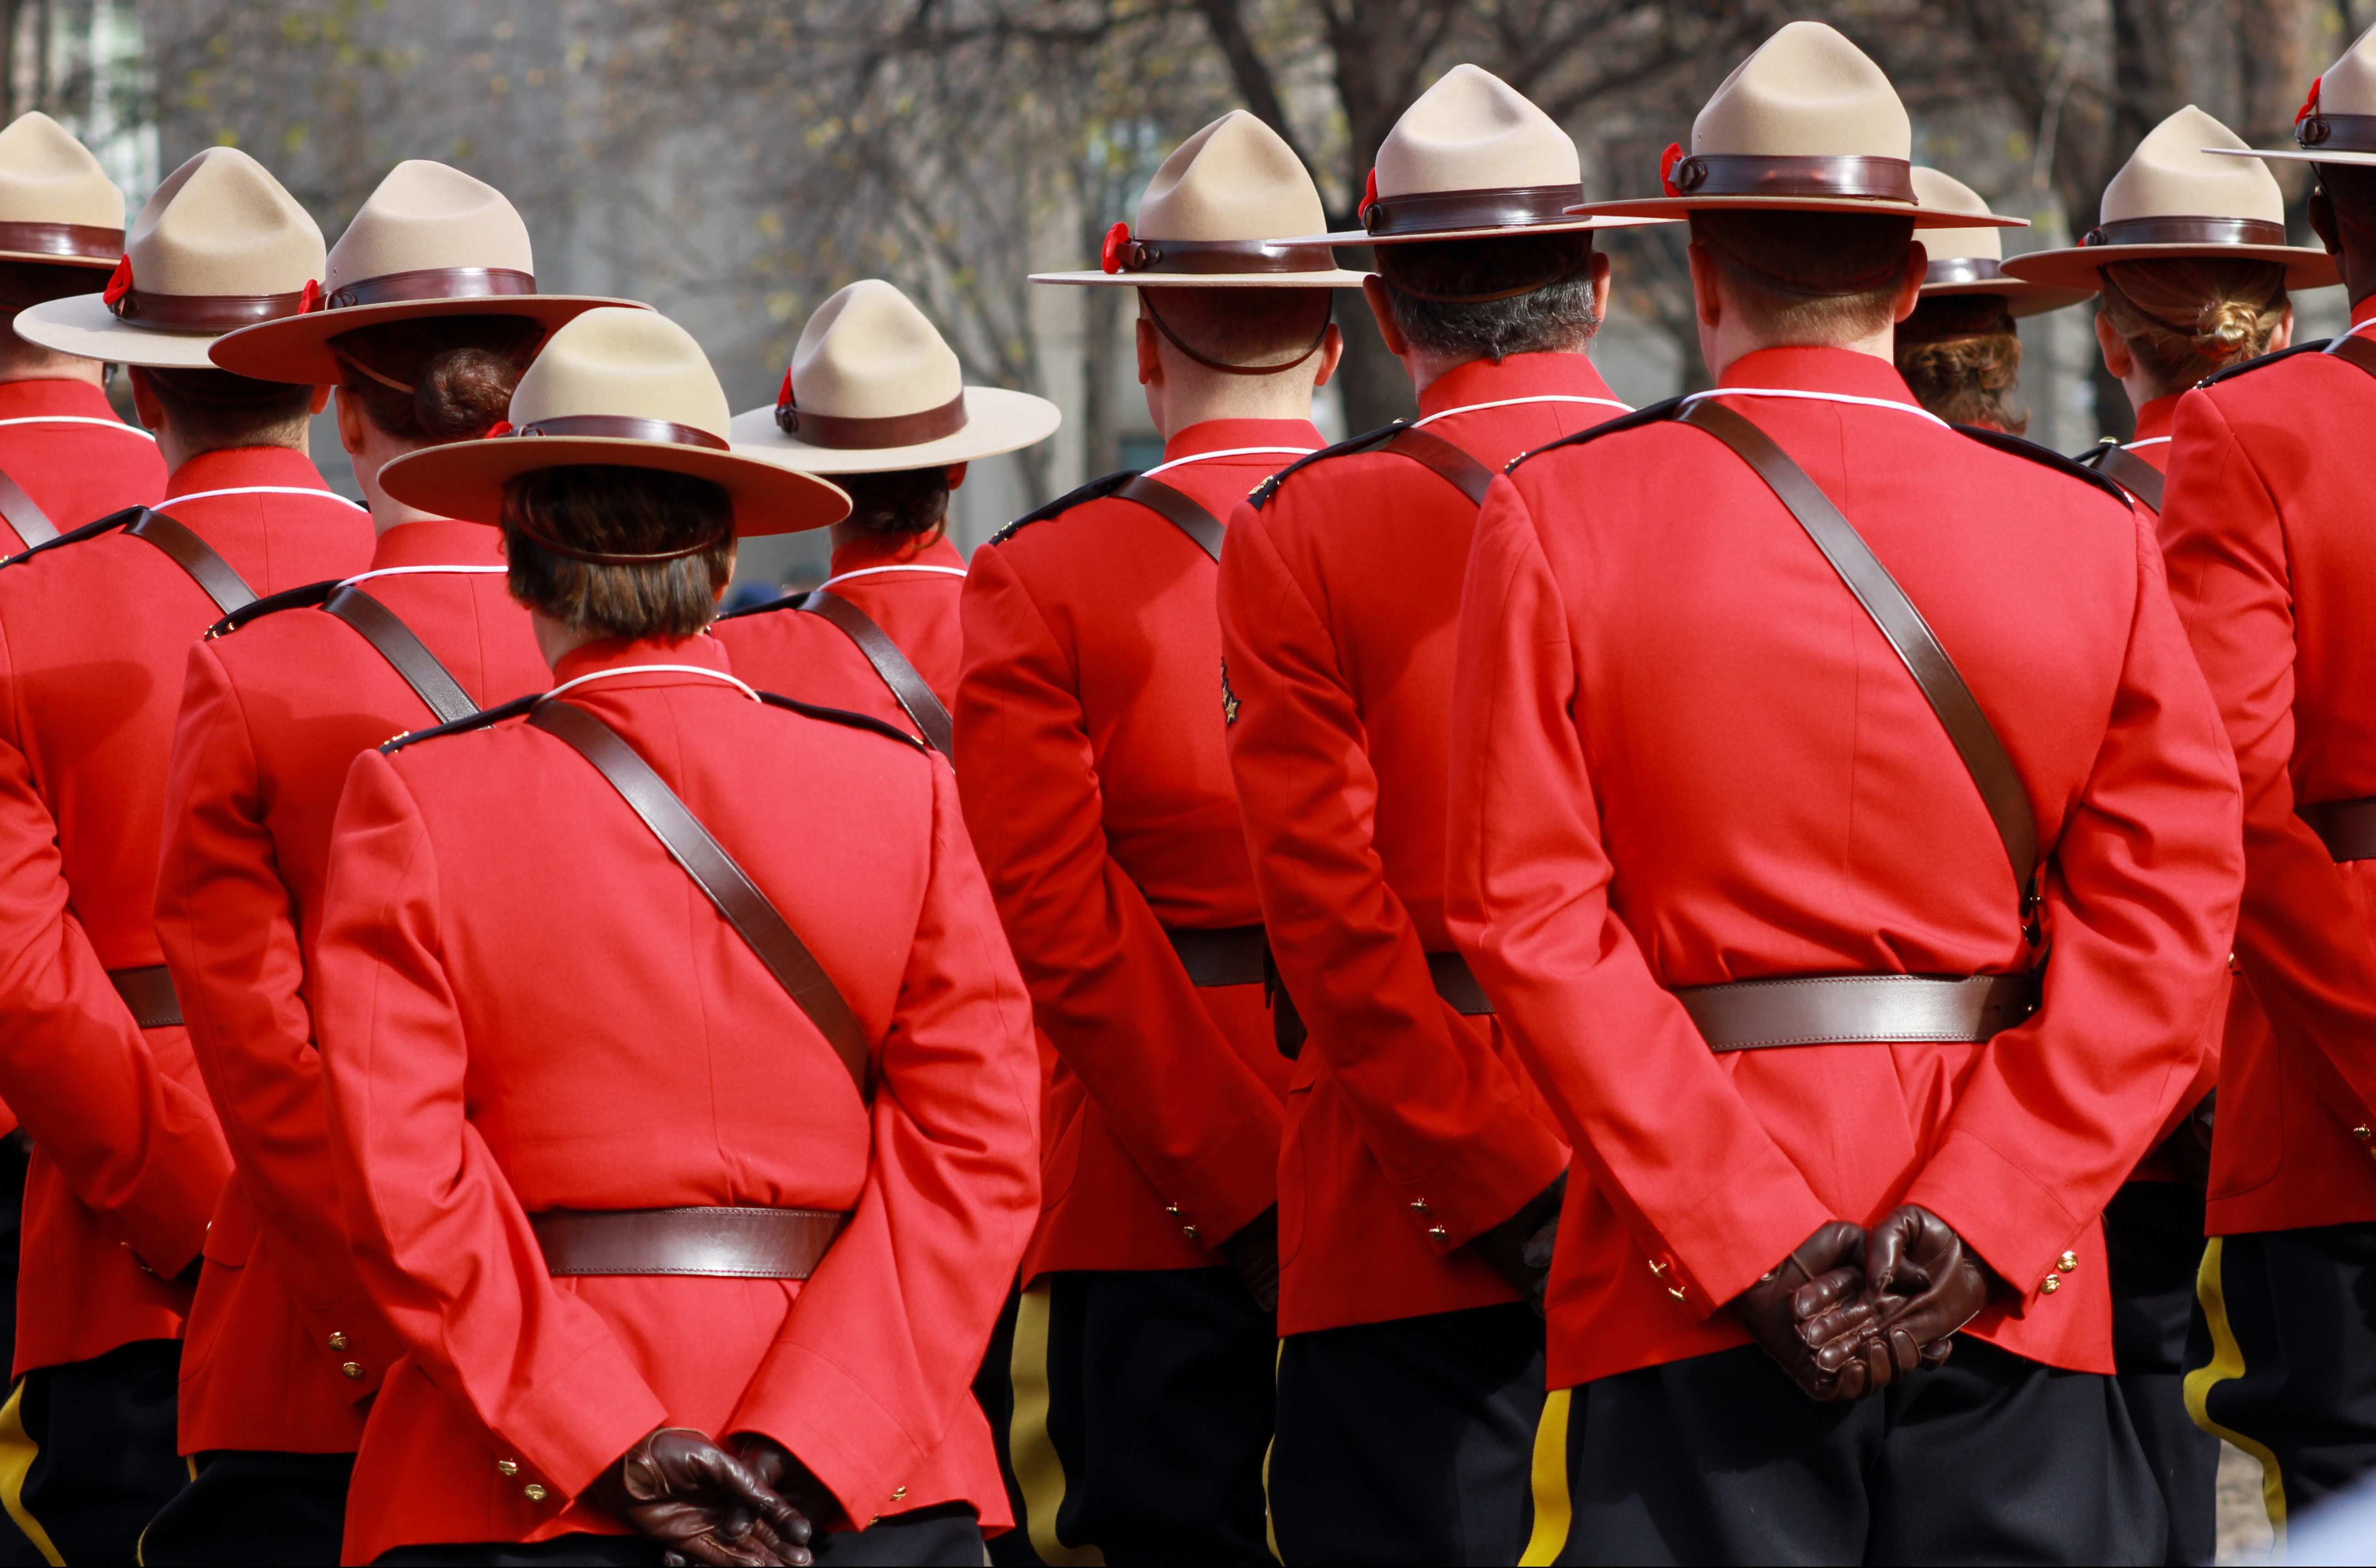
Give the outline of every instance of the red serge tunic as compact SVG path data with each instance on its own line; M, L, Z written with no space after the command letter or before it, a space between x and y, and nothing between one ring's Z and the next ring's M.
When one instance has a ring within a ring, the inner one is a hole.
M117 532L55 549L0 569L0 1096L18 1111L35 1143L25 1206L17 1371L89 1359L132 1340L179 1336L190 1292L170 1282L196 1257L231 1163L183 1028L139 1028L106 973L161 963L153 921L167 768L189 647L221 612L180 566L147 540ZM263 446L203 453L175 471L161 505L215 549L259 596L362 569L373 546L367 515L327 491L303 454Z
M2243 977L2223 1055L2208 1222L2213 1235L2376 1220L2376 1165L2350 1128L2367 1124L2376 1102L2376 861L2337 863L2295 807L2376 796L2376 507L2368 479L2376 459L2376 380L2355 365L2315 351L2296 351L2185 395L2174 424L2162 535L2173 593L2222 712L2243 780L2248 873L2235 948ZM2376 298L2354 305L2354 331L2364 338L2376 315Z
M1488 1018L1465 1017L1435 993L1424 956L1454 951L1443 920L1444 800L1457 597L1477 508L1455 485L1408 457L1372 452L1333 456L1289 474L1261 509L1241 503L1232 518L1220 575L1220 619L1236 711L1227 729L1232 769L1275 958L1311 1036L1294 1071L1280 1169L1283 1334L1515 1301L1517 1294L1464 1244L1540 1193L1569 1162L1556 1125ZM1454 442L1494 472L1522 453L1624 411L1585 354L1530 354L1458 366L1420 393L1419 427Z
M861 537L834 550L826 588L863 611L897 647L945 707L954 705L960 661L959 599L966 575L965 560L944 538L918 548L912 540L895 544ZM912 732L916 726L848 635L818 616L787 609L738 617L718 624L714 635L727 648L737 674L761 689L875 717Z
M1902 1201L1938 1212L2018 1293L1986 1309L1969 1332L2022 1356L2067 1369L2110 1372L2109 1302L2098 1215L2187 1087L2218 994L2241 872L2236 777L2217 716L2168 600L2152 534L2129 507L2059 468L1994 449L1924 414L1888 362L1844 350L1783 349L1748 354L1725 372L1726 403L1764 428L1855 524L1939 635L2011 754L2054 858L2044 889L2051 954L2040 1013L1988 1042L1813 1046L1712 1053L1671 990L1741 980L1832 974L2010 972L2029 967L2014 875L1976 787L1898 657L1800 528L1748 465L1698 429L1657 422L1530 459L1492 488L1466 579L1454 712L1447 918L1577 1152L1550 1290L1550 1381L1556 1387L1743 1344L1723 1305L1828 1219L1870 1223Z
M563 660L559 691L621 733L706 825L808 943L875 1043L877 1088L870 1110L830 1046L601 775L560 740L516 720L359 757L339 808L315 961L334 1162L362 1274L407 1352L387 1374L366 1429L348 1507L345 1560L363 1562L408 1542L526 1540L623 1527L576 1497L614 1457L660 1423L771 1435L812 1467L854 1519L964 1500L994 1527L1008 1520L991 1437L968 1388L1036 1215L1036 1073L1028 1005L965 834L946 764L878 734L760 706L726 674L724 651L699 638L592 643ZM527 1218L539 1211L732 1205L855 1210L855 1218L809 1281L655 1276L551 1277Z
M317 932L333 814L353 757L398 733L437 722L402 677L354 628L316 608L277 612L192 649L167 791L156 921L194 1049L236 1164L204 1245L208 1261L189 1318L179 1414L182 1451L351 1452L363 1431L362 1409L398 1351L353 1267L327 1149L308 959ZM527 612L505 594L496 530L470 523L422 520L383 534L359 587L394 612L481 707L493 706L549 683Z
M1105 497L1011 531L975 553L963 596L964 666L953 716L966 815L1055 1062L1043 1158L1044 1213L1024 1270L1150 1270L1214 1265L1214 1247L1274 1205L1288 1075L1260 985L1194 988L1165 931L1253 926L1261 917L1227 758L1215 562L1177 527L1141 504ZM1178 433L1151 473L1221 518L1270 473L1323 444L1307 421L1212 420Z
M153 437L122 422L99 386L80 381L47 379L0 383L0 469L20 485L61 534L133 505L154 505L165 490L166 473ZM0 555L14 554L27 543L4 519L0 519Z

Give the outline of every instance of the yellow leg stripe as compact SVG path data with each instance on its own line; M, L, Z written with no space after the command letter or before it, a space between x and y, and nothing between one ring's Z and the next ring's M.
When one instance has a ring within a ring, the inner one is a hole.
M1040 1559L1052 1568L1104 1568L1102 1551L1095 1546L1068 1547L1057 1538L1057 1519L1065 1496L1065 1477L1048 1426L1051 1397L1048 1372L1051 1281L1044 1277L1021 1293L1010 1366L1014 1400L1008 1441L1010 1463L1023 1496L1027 1534Z
M0 1410L0 1506L53 1568L64 1568L65 1562L43 1527L27 1510L23 1499L23 1488L40 1450L24 1427L21 1409L25 1383L18 1379Z
M2198 1272L2198 1298L2205 1314L2215 1351L2210 1363L2185 1375L2182 1396L2189 1415L2198 1427L2231 1443L2258 1461L2263 1468L2264 1507L2275 1536L2275 1547L2282 1550L2287 1528L2287 1511L2280 1465L2271 1450L2257 1441L2216 1423L2207 1414L2207 1398L2216 1384L2242 1376L2246 1370L2243 1353L2228 1317L2221 1275L2223 1239L2210 1238Z
M1535 1437L1530 1466L1533 1521L1529 1538L1519 1561L1522 1568L1537 1568L1555 1562L1566 1544L1573 1520L1566 1449L1573 1389L1557 1389L1548 1394Z
M1262 1483L1265 1500L1265 1522L1266 1546L1272 1561L1283 1563L1284 1559L1276 1536L1275 1520L1270 1499L1272 1457L1276 1444L1275 1430L1272 1438L1266 1443L1262 1469ZM1275 1396L1279 1366L1283 1361L1284 1342L1280 1339L1275 1350L1274 1366L1274 1384Z

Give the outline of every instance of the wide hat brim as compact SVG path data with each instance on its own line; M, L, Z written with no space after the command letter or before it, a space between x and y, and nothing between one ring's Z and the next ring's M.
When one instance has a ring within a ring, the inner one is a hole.
M1724 196L1681 196L1589 203L1566 209L1572 215L1600 215L1676 219L1702 210L1794 211L1909 217L1917 230L1942 228L2013 228L2028 226L2026 219L1921 208L1908 203L1852 197Z
M130 325L112 314L100 291L53 299L19 311L13 321L16 335L39 346L80 358L158 369L214 369L208 351L220 334L170 332Z
M926 442L893 447L836 448L809 443L784 433L776 422L776 406L770 403L735 415L729 428L736 450L805 472L822 474L875 473L956 465L1030 447L1054 434L1062 422L1061 410L1051 401L1029 394L1000 388L967 386L964 390L965 425L952 434Z
M2206 148L2203 151L2216 155L2289 161L2376 166L2376 151L2335 150L2294 148L2268 149Z
M2330 287L2342 281L2335 259L2322 249L2299 246L2171 243L2166 244L2071 247L2028 252L2002 263L2006 275L2058 288L2084 290L2090 294L2101 292L2100 267L2117 263L2180 259L2260 260L2277 262L2287 267L2286 286L2291 291Z
M103 275L110 274L120 265L120 257L101 258L90 256L64 255L52 252L37 252L0 248L0 261L40 264L72 269L96 272ZM102 275L100 285L104 286L105 279Z
M1646 226L1677 220L1665 218L1598 216L1569 217L1545 221L1405 232L1379 236L1359 229L1296 238L1281 242L1289 244L1328 244L1340 247L1380 246L1426 242L1511 237L1527 234L1585 232Z
M500 522L505 483L529 472L562 467L610 467L683 474L717 482L729 493L738 538L784 534L826 527L846 517L851 509L849 496L830 481L757 457L685 444L590 436L504 436L425 447L397 458L380 469L379 483L393 499L441 517L492 525Z
M1031 283L1094 286L1303 289L1360 288L1366 272L1336 268L1324 271L1183 273L1142 271L1112 274L1099 270L1063 271L1028 275Z
M2012 315L2021 319L2074 306L2094 298L2098 290L2060 287L2007 276L1996 278L1924 284L1919 294L1924 299L1990 294L2006 298Z
M244 327L211 340L209 357L213 366L255 379L305 385L333 385L342 380L342 366L328 346L330 339L363 327L409 319L488 315L524 317L537 322L547 335L589 309L611 307L649 309L640 302L591 296L518 294L406 300L307 313Z

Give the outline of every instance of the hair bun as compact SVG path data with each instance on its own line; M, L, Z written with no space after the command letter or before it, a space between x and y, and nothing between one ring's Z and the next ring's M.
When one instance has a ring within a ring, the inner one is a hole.
M2248 350L2261 333L2263 308L2231 297L2206 302L2196 315L2194 341L2195 350L2209 358L2226 360Z
M434 441L445 442L479 436L505 415L521 371L506 358L480 346L463 346L442 350L424 362L415 381L414 411L422 433Z

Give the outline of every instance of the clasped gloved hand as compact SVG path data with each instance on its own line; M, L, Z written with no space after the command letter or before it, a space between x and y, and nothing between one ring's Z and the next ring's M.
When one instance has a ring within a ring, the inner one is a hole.
M1275 1312L1278 1299L1280 1269L1277 1250L1278 1211L1275 1204L1221 1243L1219 1250L1265 1312Z
M1965 1248L1958 1234L1936 1214L1919 1206L1905 1205L1892 1211L1868 1233L1865 1255L1867 1296L1880 1312L1880 1339L1887 1345L1889 1363L1898 1376L1945 1363L1952 1349L1952 1336L1974 1319L1987 1303L1994 1277L1985 1264Z
M1812 1401L1835 1402L1859 1398L1889 1382L1889 1355L1876 1333L1881 1310L1867 1288L1865 1231L1852 1223L1839 1219L1822 1226L1769 1273L1729 1302L1729 1309L1759 1346Z
M1530 1302L1539 1316L1545 1314L1548 1280L1555 1250L1559 1220L1568 1179L1563 1170L1552 1183L1509 1218L1475 1237L1468 1244Z
M695 1562L724 1568L807 1568L811 1522L742 1462L700 1431L680 1428L659 1428L638 1442L595 1479L588 1497L630 1527L660 1542L670 1568Z

